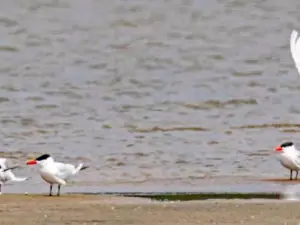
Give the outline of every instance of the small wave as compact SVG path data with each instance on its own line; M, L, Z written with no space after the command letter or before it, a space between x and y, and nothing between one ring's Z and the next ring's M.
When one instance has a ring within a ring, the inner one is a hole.
M11 101L10 100L10 99L5 97L0 97L0 103L5 102Z
M31 101L42 101L45 99L43 97L37 96L30 96L32 97L27 97L26 100Z
M206 144L211 145L219 144L219 142L217 141L210 141Z
M270 128L286 128L295 127L300 128L300 124L296 124L280 123L274 123L272 124L253 124L238 126L232 127L232 129L253 129Z
M122 19L118 19L120 20L117 20L111 24L111 27L137 27L137 24L134 24L133 22L126 20Z
M17 124L18 122L18 121L11 119L2 119L1 122L3 124Z
M47 109L58 108L58 105L54 104L42 104L34 106L38 109Z
M18 22L15 20L10 18L4 17L0 17L0 24L2 24L7 27L13 27L18 25Z
M189 164L189 162L185 160L181 159L179 159L174 163L179 164Z
M14 46L6 45L0 45L0 51L15 52L19 51L18 50L18 48Z
M183 103L179 104L187 108L198 109L210 109L219 108L223 108L229 105L237 106L242 105L256 105L257 103L258 102L254 99L232 99L224 102L222 102L218 100L209 100L198 104L188 103Z
M31 118L21 118L20 121L21 125L24 126L31 126L36 124L36 123L35 119Z
M267 150L260 150L262 151L252 152L246 155L250 156L268 156L272 154Z
M233 75L238 77L247 76L258 76L262 75L262 71L251 71L247 72L235 71L234 73L233 71Z
M160 132L180 131L208 131L209 129L201 127L173 127L167 128L159 127L155 126L155 127L143 129L144 128L130 127L130 129L132 132L143 133Z
M294 129L285 129L283 130L282 131L282 132L291 133L300 133L300 130Z

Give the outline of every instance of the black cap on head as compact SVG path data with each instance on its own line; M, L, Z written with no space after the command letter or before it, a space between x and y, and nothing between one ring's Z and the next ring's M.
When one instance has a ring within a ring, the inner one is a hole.
M36 157L36 161L41 161L46 159L50 157L50 155L48 154L44 154L42 155L37 158Z
M287 147L293 146L293 143L291 142L286 142L282 144L281 145L282 148Z

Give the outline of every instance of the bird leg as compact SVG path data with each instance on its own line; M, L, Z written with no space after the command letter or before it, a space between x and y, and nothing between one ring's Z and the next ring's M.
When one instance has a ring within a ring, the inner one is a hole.
M2 184L0 184L0 196L2 193Z
M52 184L50 184L50 189L49 196L52 196Z
M296 174L295 180L297 180L298 174L299 171L297 169Z
M57 197L58 196L60 196L60 191L61 185L58 185Z
M290 170L290 180L292 180L292 170Z

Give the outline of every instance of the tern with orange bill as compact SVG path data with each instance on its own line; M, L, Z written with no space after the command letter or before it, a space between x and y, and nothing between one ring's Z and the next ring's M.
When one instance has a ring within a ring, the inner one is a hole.
M275 148L275 150L278 154L280 163L286 168L290 170L290 180L294 179L293 178L293 171L297 172L296 173L295 180L297 180L299 169L300 171L300 152L297 150L292 142L284 142L279 146Z
M58 187L57 196L61 195L60 194L60 191L61 185L65 185L68 181L80 171L85 169L89 167L85 166L81 163L76 167L75 166L71 164L67 164L59 162L55 162L53 158L48 154L43 154L35 159L27 161L27 165L34 165L36 164L40 166L39 172L43 180L50 184L50 189L49 196L52 196L52 186L57 183Z

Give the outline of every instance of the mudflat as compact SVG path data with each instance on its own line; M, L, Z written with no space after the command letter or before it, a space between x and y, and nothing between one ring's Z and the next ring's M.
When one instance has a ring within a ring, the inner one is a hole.
M59 197L55 196L33 195L3 194L1 197L0 207L1 217L0 224L21 224L25 225L40 224L102 224L113 225L136 224L155 225L160 224L164 225L221 224L246 224L250 225L265 224L300 224L299 202L290 202L278 200L214 200L198 201L176 202L159 202L141 198L134 198L114 196L74 195L63 195Z

